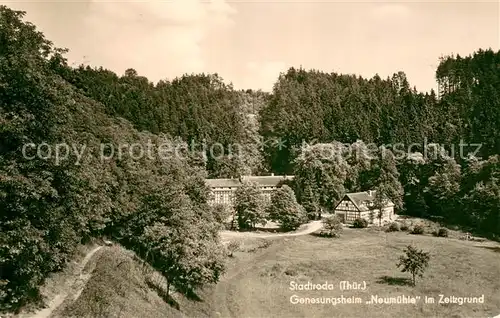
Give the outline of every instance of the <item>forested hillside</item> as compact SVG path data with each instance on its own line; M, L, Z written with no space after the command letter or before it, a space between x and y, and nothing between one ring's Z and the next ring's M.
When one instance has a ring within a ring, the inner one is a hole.
M207 157L207 169L210 177L229 177L251 172L258 173L262 171L261 161L255 162L261 156L249 144L255 145L257 130L255 116L261 107L266 97L266 93L247 91L236 91L216 74L185 75L170 82L166 80L160 82L155 85L146 78L138 75L134 69L127 69L123 77L103 68L95 69L82 66L73 70L67 67L59 69L59 74L85 95L103 104L108 115L122 117L130 121L137 130L158 134L163 133L179 137L189 142L189 147L197 151L204 149L208 152L212 151L213 155ZM242 149L234 148L241 156L231 156L230 145L240 145Z
M314 215L321 206L332 209L344 192L380 189L395 202L404 201L399 213L428 217L438 217L445 222L459 224L491 234L500 234L499 142L500 124L500 52L479 50L468 57L450 56L442 59L435 74L440 87L439 97L435 92L422 93L411 87L403 72L399 72L384 80L377 75L368 80L357 76L291 68L279 77L267 106L261 109L261 133L265 140L280 140L264 144L266 163L271 170L280 173L295 173L298 177L296 191L302 204ZM339 156L325 157L324 149ZM311 145L324 142L323 149ZM388 155L382 156L381 145Z
M218 227L206 203L208 190L204 182L205 174L203 155L185 150L183 156L168 155L139 157L137 153L126 151L120 156L101 155L100 144L106 144L106 150L128 143L145 146L149 141L153 144L181 145L184 141L167 135L139 132L129 121L109 115L105 105L88 97L58 74L71 71L62 56L62 51L53 47L33 25L22 21L23 14L0 6L0 284L0 310L15 310L29 301L38 300L38 288L48 273L61 269L71 257L77 245L93 237L109 236L136 252L167 277L169 282L179 290L194 288L207 282L215 282L223 270L222 250L218 237ZM54 146L58 144L65 144L71 147L67 158L56 161ZM23 156L23 145L46 143L37 156L35 149L29 147Z
M78 245L96 237L108 236L132 250L163 274L176 290L187 291L217 280L224 270L223 249L218 237L219 225L207 203L209 192L203 178L269 173L297 175L294 192L311 217L323 208L331 210L345 192L373 189L395 201L399 212L426 217L439 216L449 222L480 231L490 236L500 236L500 52L480 50L467 57L453 56L442 58L435 76L441 87L439 92L422 93L413 88L402 71L385 80L378 76L368 79L357 76L293 68L277 76L272 93L236 90L216 74L185 75L154 84L130 68L122 76L104 68L70 67L64 56L65 50L56 48L31 24L23 20L24 13L0 6L0 310L14 310L31 301L39 300L38 288L50 272L62 269ZM149 146L168 145L168 155L141 155L135 150ZM324 148L340 152L341 157L323 158ZM68 146L63 157L54 157L57 144ZM351 155L368 152L371 144L376 144L373 158ZM171 153L172 149L182 149L182 156ZM119 156L118 147L129 145ZM388 156L377 146L389 148ZM467 144L460 154L460 143Z

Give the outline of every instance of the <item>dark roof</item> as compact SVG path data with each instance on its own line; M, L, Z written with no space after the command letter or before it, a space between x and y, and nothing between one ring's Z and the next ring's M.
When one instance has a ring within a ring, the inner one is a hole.
M240 183L238 179L205 179L206 182L208 186L212 188L221 187L236 187L240 186Z
M344 196L344 200L347 197L356 207L359 211L369 211L369 209L366 204L374 201L376 193L376 191L371 191L371 196L369 192L363 192L349 193ZM392 206L393 205L392 201L388 201L388 206Z
M247 181L254 182L261 186L276 186L282 181L289 180L293 180L294 176L242 176L241 179L243 181ZM238 187L241 185L241 181L237 178L232 179L205 179L208 186L212 188L221 187Z
M293 180L293 176L242 176L242 180L244 181L248 181L255 182L261 186L276 186L281 182L287 180Z

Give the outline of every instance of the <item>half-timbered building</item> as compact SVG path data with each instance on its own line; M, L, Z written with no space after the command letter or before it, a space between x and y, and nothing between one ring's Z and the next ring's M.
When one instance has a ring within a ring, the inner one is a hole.
M352 224L356 219L361 218L366 220L370 223L379 222L379 216L382 223L386 223L394 219L394 203L388 199L387 201L382 209L382 213L380 216L379 209L375 207L374 203L376 191L366 191L368 192L347 193L335 208L334 213L340 217L343 223L348 224Z

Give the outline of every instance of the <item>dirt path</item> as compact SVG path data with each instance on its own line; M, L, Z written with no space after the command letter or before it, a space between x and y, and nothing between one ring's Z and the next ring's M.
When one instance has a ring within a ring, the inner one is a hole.
M231 304L228 296L233 292L233 288L232 284L249 271L260 266L260 262L267 259L269 255L273 255L283 247L279 245L273 245L261 252L258 256L238 265L237 269L223 276L221 280L217 283L213 301L216 306L213 313L215 317L237 317L238 313L234 311L233 304ZM265 238L288 237L300 236L309 234L315 232L323 227L322 221L314 221L303 225L297 231L288 233L270 234L250 232L221 231L221 239L223 244L226 244L234 239L241 238Z
M319 221L313 221L309 223L302 225L297 231L289 233L269 234L250 232L223 231L220 232L221 238L223 244L228 243L230 240L240 238L264 238L287 237L305 235L315 232L322 228L322 221L318 220Z
M66 288L64 288L64 291L55 296L49 303L47 308L45 308L35 313L27 315L23 315L22 317L42 318L48 318L70 295L74 298L77 298L85 286L85 284L89 278L89 275L83 273L83 270L94 254L102 248L102 246L98 246L93 249L87 253L85 257L79 265L77 271L77 276L72 279L66 283Z
M53 297L49 303L47 308L42 309L35 313L21 315L18 317L43 318L48 318L68 299L74 299L78 298L90 276L88 273L84 273L83 270L92 258L103 246L97 246L86 254L84 258L77 267L74 277L66 282L63 291ZM322 228L322 221L313 221L309 223L302 225L297 231L288 233L281 233L273 234L249 232L220 231L222 243L226 244L230 241L237 238L263 238L286 237L290 237L310 234ZM246 264L235 273L225 279L226 282L241 274L255 266L255 260ZM225 297L218 297L222 303L219 307L222 313L226 314L230 313L230 306L227 306ZM219 295L224 295L224 289L230 288L230 284L218 283L217 289L220 291ZM264 259L273 248L262 254L259 258Z
M216 306L212 309L213 317L219 317L223 318L232 317L236 317L240 316L235 311L234 306L231 302L230 297L233 292L234 287L233 285L235 281L238 282L240 278L250 271L259 267L261 262L268 259L269 255L275 255L282 247L279 243L270 247L264 250L257 256L239 264L236 268L225 274L217 284L215 292L213 294L213 299L212 303Z

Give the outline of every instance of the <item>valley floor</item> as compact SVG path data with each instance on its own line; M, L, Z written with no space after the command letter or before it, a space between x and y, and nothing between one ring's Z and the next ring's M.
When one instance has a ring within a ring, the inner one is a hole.
M318 225L312 223L297 231L296 235L248 234L238 237L242 245L229 261L227 271L218 284L199 291L197 301L174 293L175 306L168 305L158 292L147 283L152 274L133 254L119 247L104 247L94 255L86 270L88 279L84 288L78 292L77 299L72 295L52 313L51 317L231 317L366 317L368 312L370 317L490 317L500 314L500 244L490 241L480 242L464 241L454 238L441 238L424 235L411 235L405 232L383 232L374 228L362 229L345 228L341 237L335 239L318 237L313 233L307 234ZM431 253L429 268L414 288L408 284L409 275L398 270L395 265L403 249L408 243ZM356 304L292 304L291 298L341 297L357 296L363 302ZM373 294L383 298L402 295L422 297L416 304L367 304ZM438 304L441 293L446 296L473 297L484 295L484 304ZM291 282L322 284L326 281L334 286L334 290L290 290ZM366 290L339 290L339 281L366 282ZM424 303L424 297L433 297L436 303ZM157 280L159 287L162 280Z
M402 232L387 233L369 229L345 229L342 237L337 239L320 238L312 235L274 239L269 247L251 253L237 252L226 275L214 289L205 293L204 298L210 310L210 317L365 317L369 312L371 317L491 317L500 314L500 244L489 242L480 243L428 236L412 235ZM413 288L408 283L409 275L398 270L395 265L404 248L409 243L431 253L429 269ZM362 299L362 304L292 304L290 298L295 295L300 298L354 296ZM366 304L372 294L381 297L393 297L401 295L422 297L416 304ZM438 304L441 293L446 296L473 297L484 295L484 304ZM326 283L333 283L335 289L323 291L290 290L290 283ZM366 290L339 291L339 281L366 282ZM424 297L434 297L435 304L424 303ZM193 317L199 315L186 307L186 313Z

